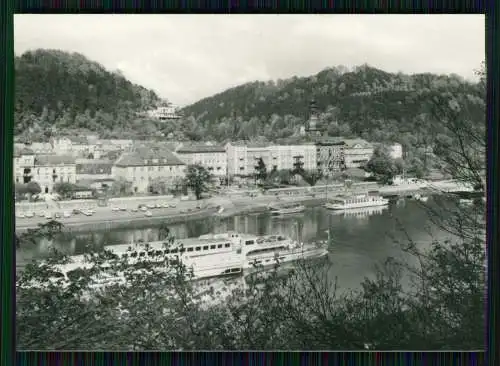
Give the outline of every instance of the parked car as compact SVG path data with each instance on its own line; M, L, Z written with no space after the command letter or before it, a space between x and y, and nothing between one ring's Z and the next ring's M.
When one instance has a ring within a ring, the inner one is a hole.
M183 196L179 199L182 201L188 201L189 200L189 196Z
M169 208L170 207L168 203L163 203L162 206L164 208Z
M112 207L112 209L111 207L112 211L117 212L115 211L120 211L120 208L118 207Z
M202 207L202 205L201 204L197 204L196 207L196 209L201 209Z
M162 208L163 207L161 203L160 205L159 203L154 206L157 208Z
M15 217L20 218L25 218L25 217L24 213L19 213L15 215L17 216Z
M127 209L127 208L122 206L122 207L119 208L121 212L122 211L126 211Z
M144 212L148 211L147 207L143 206L139 209L142 209L140 210Z
M176 208L176 204L175 203L171 203L169 206L172 208Z
M33 218L35 215L35 213L33 212L26 212L25 215L26 218Z
M138 212L138 209L137 208L133 208L132 207L131 212Z
M52 214L48 213L45 215L46 220L47 219L52 219L53 218Z
M149 217L153 216L152 215L151 211L146 211L145 214L145 216Z
M44 211L41 211L41 213L40 211L38 215L40 215L38 216L44 218L46 216L46 212Z
M147 204L146 207L150 209L152 209L156 208L156 205L154 204Z
M83 212L79 209L73 209L72 212L72 214L77 215L82 213Z
M61 217L62 216L58 213L55 213L54 217L56 218L56 219Z
M71 216L71 213L69 212L64 212L63 217L68 218L72 217Z

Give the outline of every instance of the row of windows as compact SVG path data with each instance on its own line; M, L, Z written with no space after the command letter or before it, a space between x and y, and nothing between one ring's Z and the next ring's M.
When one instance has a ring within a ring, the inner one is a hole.
M189 252L207 250L211 250L224 248L228 248L232 245L229 243L224 244L199 246L183 248L184 247L168 249L160 250L151 250L147 252L143 251L139 252L131 252L129 256L134 258L138 256L143 257L147 255L152 257L155 256L160 256L166 254L173 254ZM129 255L128 253L124 253L122 257L127 258Z
M147 169L147 171L161 171L166 170L167 167L169 168L169 171L177 170L186 168L184 166L164 166L158 165L160 166L148 166ZM145 171L145 169L146 167L142 166L140 167L133 167L129 168L131 172L141 171Z

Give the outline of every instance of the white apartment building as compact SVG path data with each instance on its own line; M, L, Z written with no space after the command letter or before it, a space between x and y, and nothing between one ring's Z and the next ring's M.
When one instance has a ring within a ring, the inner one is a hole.
M140 192L144 193L150 191L150 185L154 180L159 179L169 182L185 176L185 172L186 164L173 153L168 150L155 147L151 148L140 147L128 152L123 153L112 168L112 174L115 179L121 178L131 183L133 191L137 193Z
M248 145L241 143L227 143L225 147L227 155L227 168L229 176L250 176L254 174L258 158L262 158L268 169L272 169L272 163L270 160L270 152L267 144L248 144Z
M272 165L267 169L272 170L274 167L278 170L290 170L294 168L294 163L298 160L303 163L303 169L307 171L316 169L317 160L316 157L316 147L311 144L309 145L270 145L268 148L270 152L270 160Z
M261 157L269 172L274 169L279 170L289 170L294 168L294 164L297 158L302 162L304 170L311 170L316 169L316 149L314 145L280 145L254 144L226 143L228 174L232 176L249 176L255 174L255 168L257 161Z
M371 158L373 154L374 150L374 146L366 141L362 139L342 139L345 143L344 148L344 155L346 168L358 168L362 166L368 162Z
M183 146L177 149L176 152L177 156L187 165L198 164L208 169L208 171L216 177L227 177L227 155L226 150L223 146L205 145L193 145L191 146Z
M74 157L62 155L38 155L35 157L34 174L34 180L39 183L43 193L53 193L54 185L58 183L69 183L76 184L76 166Z
M27 183L33 181L38 183L43 193L53 193L54 185L58 183L76 183L76 169L75 160L72 156L48 155L36 155L28 149L24 149L15 153L14 158L14 179L16 183Z

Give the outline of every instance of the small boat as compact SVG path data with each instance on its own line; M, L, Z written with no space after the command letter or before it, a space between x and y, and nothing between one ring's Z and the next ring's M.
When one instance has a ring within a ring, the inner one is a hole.
M295 203L288 203L290 204L285 204L277 206L271 206L269 207L272 215L276 215L275 216L288 214L299 213L305 211L305 206L301 204Z
M422 202L426 202L428 201L428 197L427 196L423 196L420 194L415 194L414 197L417 200Z
M344 210L361 208L370 207L374 207L385 206L389 204L389 200L380 196L376 195L368 195L364 195L346 196L339 196L327 202L324 206L325 208L335 210Z

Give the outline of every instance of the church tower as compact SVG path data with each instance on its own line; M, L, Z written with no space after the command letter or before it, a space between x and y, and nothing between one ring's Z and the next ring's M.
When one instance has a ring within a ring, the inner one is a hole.
M310 101L309 108L309 118L307 122L306 121L305 132L310 136L320 136L321 134L321 127L319 123L318 112L316 103L314 99Z

